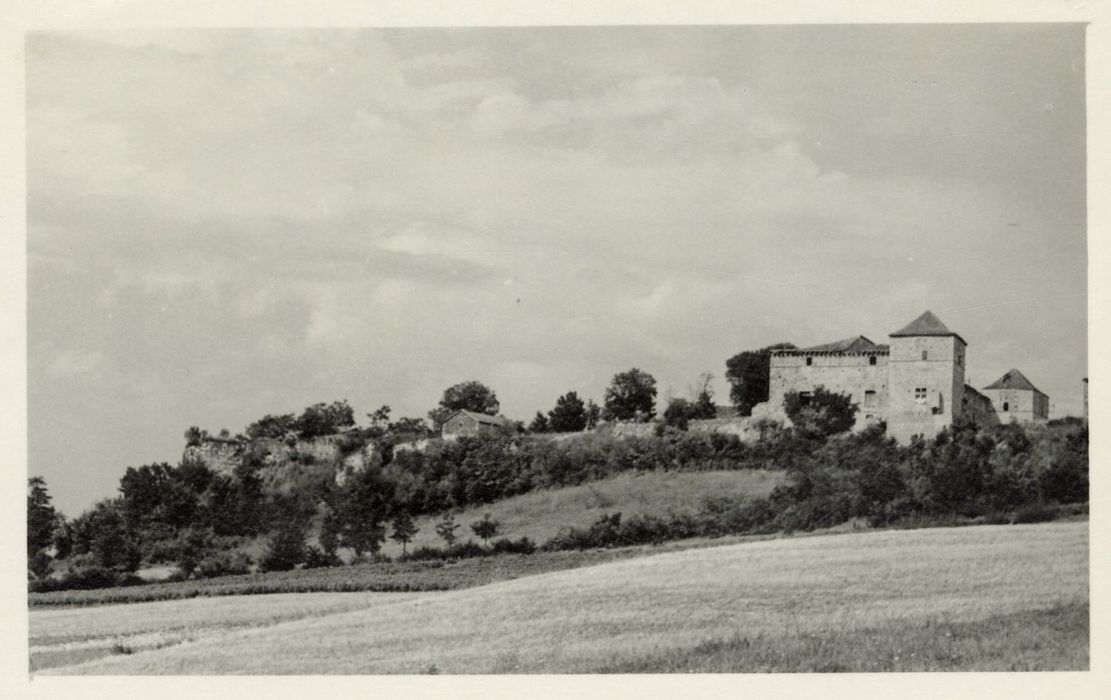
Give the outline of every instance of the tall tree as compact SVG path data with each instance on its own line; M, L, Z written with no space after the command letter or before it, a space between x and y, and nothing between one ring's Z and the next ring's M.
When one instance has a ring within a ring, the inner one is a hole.
M692 392L692 409L690 417L694 419L711 419L717 416L717 408L713 401L714 393L712 382L714 377L712 373L708 371L700 375L697 383Z
M767 401L769 397L770 375L770 356L772 351L782 349L794 349L795 346L789 343L779 343L759 350L741 352L726 361L726 378L731 383L730 397L740 416L750 416L753 408L758 404Z
M584 430L587 425L587 417L586 406L574 390L558 398L554 407L548 414L549 427L552 432L578 432Z
M353 410L346 400L339 400L330 404L318 403L306 408L295 422L294 427L300 434L302 438L308 439L321 436L335 434L355 424Z
M605 393L603 417L609 420L647 420L655 415L656 380L651 375L635 367L625 372L615 375Z
M402 510L393 517L393 530L390 536L394 540L402 544L403 550L402 555L403 559L407 554L406 547L413 537L419 530L415 525L411 517L407 511Z
M51 503L52 499L48 492L45 480L36 475L28 480L27 511L27 543L28 571L37 578L44 578L50 572L50 558L45 552L52 545L58 515Z

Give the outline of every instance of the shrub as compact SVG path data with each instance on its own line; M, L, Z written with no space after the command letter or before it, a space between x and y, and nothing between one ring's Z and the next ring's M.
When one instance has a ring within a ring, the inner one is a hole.
M1010 521L1015 524L1029 524L1045 522L1049 522L1057 519L1059 514L1057 509L1049 505L1038 503L1031 503L1015 511Z
M339 557L333 553L328 553L316 546L310 546L306 548L303 566L303 568L308 569L341 566L343 563Z
M196 571L202 578L212 578L217 576L246 574L251 572L252 560L245 552L219 552L207 556L200 561Z
M515 541L505 538L493 541L491 545L491 550L497 554L531 554L536 551L536 545L527 537L522 537Z

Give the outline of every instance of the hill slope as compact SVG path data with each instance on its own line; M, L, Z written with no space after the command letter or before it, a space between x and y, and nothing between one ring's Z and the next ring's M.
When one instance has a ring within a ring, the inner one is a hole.
M531 577L462 591L381 598L365 609L327 614L231 634L197 632L195 643L98 660L56 672L104 674L234 674L585 672L611 669L686 670L711 657L732 654L717 670L815 670L831 652L850 655L836 670L999 670L1088 668L1088 527L1086 522L1023 526L988 526L821 536L756 542L670 553ZM868 641L877 639L914 643L915 654ZM765 657L781 651L778 663L745 662L755 647ZM265 609L267 597L243 597L242 606ZM46 619L31 611L32 644ZM676 659L690 663L676 668L667 662ZM117 609L123 615L139 607Z
M488 514L502 523L498 534L516 539L526 535L539 545L568 527L587 527L605 513L621 512L625 518L646 513L682 512L696 509L702 499L708 496L763 497L784 480L784 472L759 470L733 470L698 472L627 472L607 479L566 488L532 492L486 505L468 508L455 514L455 522L462 526L456 532L461 542L474 537L468 525ZM435 532L437 516L420 518L415 522L420 529L408 547L443 546L444 542ZM401 553L401 546L388 539L381 550L394 557Z

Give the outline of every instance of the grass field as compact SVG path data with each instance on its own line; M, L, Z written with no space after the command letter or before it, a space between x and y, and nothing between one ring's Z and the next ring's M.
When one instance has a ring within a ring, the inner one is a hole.
M648 513L660 514L667 511L684 512L695 510L705 496L737 496L760 497L767 495L784 480L784 472L760 470L735 470L700 472L629 472L607 479L567 488L533 492L487 505L469 508L454 516L461 528L456 532L461 540L474 537L468 525L488 513L501 522L501 534L516 539L525 535L540 545L567 527L586 528L604 513L621 512L625 518ZM434 531L438 517L417 519L416 523L420 530L408 547L443 546L444 542ZM400 545L388 539L381 551L395 557L401 553Z
M1064 670L1088 667L1088 523L1071 523L888 531L780 539L669 552L443 593L252 596L205 600L30 612L32 662L44 673L125 674L520 673L675 671ZM108 650L109 656L82 661L80 645Z

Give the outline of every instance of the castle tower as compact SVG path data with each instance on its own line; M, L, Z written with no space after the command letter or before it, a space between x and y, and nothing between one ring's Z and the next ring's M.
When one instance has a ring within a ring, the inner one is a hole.
M887 433L901 443L907 443L915 434L930 438L960 415L964 392L965 360L966 343L959 335L951 331L929 310L891 336L889 363Z

